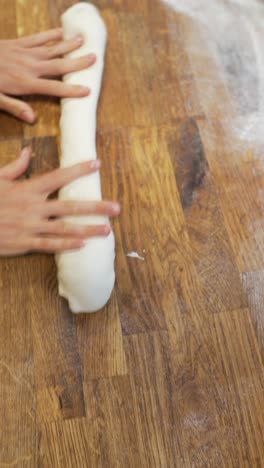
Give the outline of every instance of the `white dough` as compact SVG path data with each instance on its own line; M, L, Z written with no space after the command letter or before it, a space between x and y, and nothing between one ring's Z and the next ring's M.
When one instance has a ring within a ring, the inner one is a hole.
M78 3L66 11L62 16L62 22L65 40L80 34L84 37L84 43L81 48L66 55L70 57L77 57L91 53L95 53L97 57L96 64L82 71L72 73L64 76L64 82L72 84L78 84L88 86L91 90L90 96L83 98L68 98L62 100L61 129L61 168L90 159L96 159L96 114L98 99L100 92L104 61L104 54L107 36L105 25L96 8L88 3ZM68 300L72 312L93 312L102 308L107 302L110 297L115 281L114 263L115 255L115 244L113 232L106 238L97 237L87 240L85 247L78 251L59 254L56 257L58 272L59 293ZM99 172L81 178L65 187L59 192L59 200L102 200L100 177ZM109 220L105 217L88 216L68 219L68 221L81 224L109 224Z

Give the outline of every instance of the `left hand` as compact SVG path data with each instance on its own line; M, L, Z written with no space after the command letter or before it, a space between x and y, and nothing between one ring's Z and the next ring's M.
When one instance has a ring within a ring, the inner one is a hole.
M91 215L107 217L117 217L120 212L119 204L109 201L50 200L49 195L79 178L91 174L99 169L100 163L96 160L80 163L70 167L56 169L48 173L29 179L19 180L20 176L26 171L30 161L31 152L29 148L24 148L18 159L0 169L0 257L19 255L34 251L54 253L79 249L85 245L85 240L94 237L107 237L112 229L108 224L89 225L89 219ZM71 222L66 218L87 216L87 224L83 224Z
M23 95L36 94L49 95L61 97L83 97L89 95L89 89L85 87L74 85L69 85L54 79L52 80L47 78L56 77L75 71L84 69L90 66L95 62L96 58L93 54L74 59L64 58L60 57L82 46L83 41L82 37L78 36L70 40L63 41L63 31L59 28L40 33L32 36L11 40L0 40L0 109L10 113L15 116L29 123L33 123L36 118L34 111L28 104L18 99L9 96L12 95L18 96Z

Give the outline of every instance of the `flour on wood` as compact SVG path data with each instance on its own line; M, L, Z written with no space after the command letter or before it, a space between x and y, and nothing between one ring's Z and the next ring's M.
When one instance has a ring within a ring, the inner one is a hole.
M141 256L136 252L132 251L134 252L127 253L126 256L132 258L138 259L144 261L145 259L145 258Z
M192 65L192 59L196 56L206 58L213 61L218 71L223 84L231 95L231 99L235 109L234 115L229 114L224 105L220 113L221 119L231 138L230 145L249 143L264 145L264 50L263 46L264 36L264 4L256 0L162 0L180 14L184 14L199 27L203 38L203 47L197 46L195 36L188 42L187 49ZM201 79L207 82L201 101L206 113L211 104L213 108L214 100L219 106L219 81L214 81L207 70L203 70L204 75ZM169 24L168 28L173 28L173 24Z

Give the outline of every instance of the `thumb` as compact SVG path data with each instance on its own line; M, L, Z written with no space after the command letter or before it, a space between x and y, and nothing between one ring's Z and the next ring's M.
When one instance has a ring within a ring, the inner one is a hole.
M14 98L11 97L4 94L0 93L0 109L4 110L5 112L9 113L18 118L28 123L32 123L36 120L36 116L32 108L26 103L18 99Z
M0 169L0 178L10 180L14 180L21 176L26 170L28 168L30 160L31 154L31 149L27 147L22 150L19 157L13 162L7 165Z

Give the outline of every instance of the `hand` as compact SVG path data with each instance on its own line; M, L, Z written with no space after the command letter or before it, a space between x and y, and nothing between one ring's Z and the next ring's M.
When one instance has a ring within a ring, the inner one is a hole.
M25 172L29 164L31 150L25 147L16 161L0 169L0 256L11 256L26 253L30 251L57 252L79 249L84 245L84 239L95 236L107 236L110 232L110 227L105 225L95 226L73 224L65 221L64 216L80 216L95 215L118 216L121 207L116 203L103 201L86 202L76 201L60 201L47 199L50 194L78 178L96 171L100 166L99 161L91 161L64 168L57 169L49 173L31 179L15 180Z
M34 123L36 116L32 108L26 103L20 100L11 97L8 95L23 95L36 94L49 95L61 97L83 97L89 95L89 89L83 86L69 85L59 81L47 79L49 77L60 76L75 71L84 69L90 66L95 62L96 58L93 54L74 59L62 58L58 58L69 52L79 48L84 40L79 36L67 41L62 41L63 33L62 29L54 29L36 35L13 40L0 40L0 108L29 123ZM52 40L53 45L49 45Z

